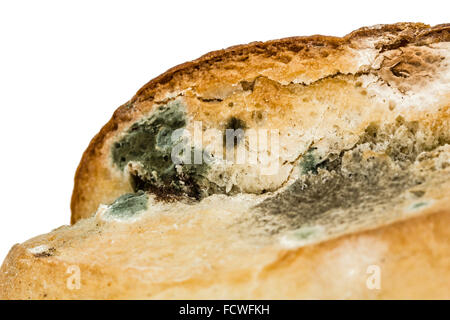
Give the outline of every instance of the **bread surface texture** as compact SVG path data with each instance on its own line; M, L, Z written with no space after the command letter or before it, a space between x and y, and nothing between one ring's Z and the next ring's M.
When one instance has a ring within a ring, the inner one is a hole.
M177 66L149 82L129 101L116 110L112 118L93 139L84 154L76 173L71 206L71 224L12 247L0 271L0 298L11 299L450 299L450 25L430 26L418 23L399 23L361 28L342 38L321 36L297 37L238 46L210 53L194 61ZM174 150L180 146L187 157L180 162L173 161ZM183 132L175 140L173 132Z
M233 221L241 211L233 203L221 204L221 211L204 204L202 209L182 208L176 213L155 212L145 215L139 222L129 223L97 220L98 218L88 218L70 227L63 227L13 247L0 271L0 298L5 299L450 299L450 273L449 251L450 247L450 215L447 202L417 217L376 229L340 237L316 244L296 247L277 238L257 238L234 231Z

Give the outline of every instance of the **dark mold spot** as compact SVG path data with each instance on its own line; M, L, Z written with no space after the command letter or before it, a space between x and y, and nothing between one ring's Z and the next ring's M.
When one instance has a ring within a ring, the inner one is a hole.
M232 116L233 117L229 118L226 124L226 129L234 129L232 130L245 129L246 127L246 125L244 121L236 117Z
M177 179L169 182L161 183L151 178L142 177L137 174L131 174L131 184L134 190L144 190L155 195L158 200L163 200L169 202L182 200L183 195L196 200L200 200L204 197L217 191L213 186L213 185L206 180L203 175L204 171L202 170L206 165L182 165L182 173L174 173L173 176Z
M244 137L244 131L247 127L245 122L242 120L236 117L232 116L227 121L225 125L225 130L223 138L223 142L226 147L228 148L233 147L239 144Z

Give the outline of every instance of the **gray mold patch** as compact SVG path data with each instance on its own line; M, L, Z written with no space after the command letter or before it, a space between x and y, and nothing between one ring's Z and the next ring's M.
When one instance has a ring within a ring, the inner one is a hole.
M375 124L370 125L355 146L349 150L343 150L338 156L333 155L323 161L315 155L313 147L309 149L299 161L300 173L298 180L281 192L255 206L250 221L270 234L277 234L299 229L323 225L327 233L344 232L383 221L393 221L401 212L402 195L409 189L422 184L431 176L412 169L412 165L420 153L430 151L449 142L446 133L425 131L419 132L418 124L406 122L400 118L394 123L381 127ZM416 209L420 209L426 205L418 201ZM424 195L422 191L418 196Z
M341 172L321 170L315 175L311 174L296 181L283 192L262 202L257 207L261 215L257 220L270 222L271 226L266 225L273 233L286 229L295 229L306 226L321 225L330 227L340 225L354 223L373 215L375 207L390 206L390 202L409 188L422 183L422 179L408 172L401 173L390 171L383 172L381 168L369 175L355 173L345 174ZM345 214L337 215L331 214L335 211L345 212Z

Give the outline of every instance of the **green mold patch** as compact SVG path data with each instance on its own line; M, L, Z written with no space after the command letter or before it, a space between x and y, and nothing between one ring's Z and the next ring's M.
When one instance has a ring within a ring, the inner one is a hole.
M186 118L184 109L180 103L175 101L160 107L149 117L133 124L122 139L114 143L112 150L112 157L113 161L122 171L130 161L138 161L146 168L152 171L162 172L169 171L173 165L170 158L173 145L171 141L171 131L185 127L186 123Z
M282 237L280 238L280 242L284 247L293 248L299 247L305 245L309 243L313 243L318 241L322 238L324 234L324 230L322 226L317 225L315 226L308 226L297 229L284 233Z
M294 231L292 235L296 238L295 239L301 240L305 240L309 239L315 235L320 229L316 227L304 227L306 228L302 228L295 230Z
M418 209L428 205L428 203L426 202L418 202L420 203L416 203L411 207L414 209Z
M133 124L122 138L113 144L111 152L113 163L123 171L129 165L130 180L134 191L142 190L154 193L157 197L167 200L180 196L186 196L197 199L204 197L208 189L207 182L204 177L208 169L207 163L193 164L181 161L176 163L172 160L172 150L181 143L188 143L181 139L173 139L172 134L175 130L184 128L187 124L185 106L179 101L175 100L161 106L148 117ZM195 151L194 147L188 146L182 149L192 154L190 159L194 159L193 155Z
M419 211L426 208L430 206L433 202L432 200L426 200L422 201L416 202L412 204L408 207L406 211L408 212L412 212Z
M122 219L131 218L135 216L140 213L144 212L147 208L148 204L148 197L146 193L142 191L138 191L140 192L134 193L124 194L118 198L111 204L107 208L107 214L109 217Z
M303 174L310 174L308 173L316 174L318 173L318 169L323 161L321 157L319 157L316 153L316 148L312 147L313 148L309 148L307 152L303 155L299 163L300 171Z

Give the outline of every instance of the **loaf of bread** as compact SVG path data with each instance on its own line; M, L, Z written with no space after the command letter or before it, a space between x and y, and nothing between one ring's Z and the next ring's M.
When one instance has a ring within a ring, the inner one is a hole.
M329 298L333 299L450 298L450 25L431 26L413 23L400 23L359 29L342 38L319 36L289 38L262 43L258 42L217 51L171 69L148 83L128 102L120 107L91 142L77 169L72 200L72 224L12 247L0 271L0 298L21 299L90 299L175 298L256 299Z

